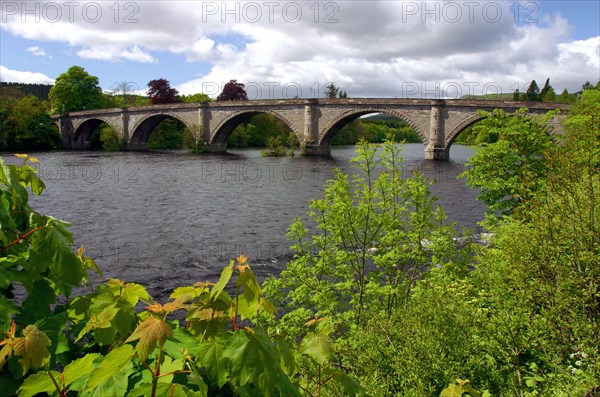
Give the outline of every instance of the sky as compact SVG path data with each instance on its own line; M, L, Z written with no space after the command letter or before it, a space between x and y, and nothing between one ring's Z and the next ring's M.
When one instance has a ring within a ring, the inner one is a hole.
M159 0L137 1L18 1L0 0L0 82L51 83L72 65L83 66L88 73L98 77L103 91L112 92L120 85L132 93L145 94L149 80L164 78L182 94L204 93L216 98L225 83L233 79L245 84L249 99L306 98L323 97L323 86L332 81L351 97L411 97L452 98L468 95L525 91L533 78L542 86L548 77L558 95L564 89L575 93L587 80L594 84L600 80L600 0L530 1L513 0L417 1L365 1L361 0L327 1L304 0L292 1L163 1Z

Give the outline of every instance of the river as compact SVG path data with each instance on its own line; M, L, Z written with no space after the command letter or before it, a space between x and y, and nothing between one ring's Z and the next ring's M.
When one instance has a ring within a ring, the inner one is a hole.
M195 156L179 151L105 153L84 151L43 152L35 154L41 161L36 167L48 187L41 197L32 199L32 204L39 212L71 222L76 244L86 246L88 255L94 258L104 273L104 278L112 277L143 284L154 298L164 300L173 288L208 279L215 281L223 266L241 253L247 255L254 270L261 277L280 272L289 256L289 245L285 237L286 229L295 217L305 217L310 198L322 198L323 183L332 177L332 167L350 170L349 160L355 155L354 147L333 147L331 158L296 157L262 158L259 150L231 150L229 154ZM475 200L476 193L455 177L465 169L465 161L474 153L471 148L455 145L451 149L449 162L425 161L423 144L406 144L402 153L407 176L416 168L437 182L431 189L452 222L456 222L459 228L476 228L476 223L482 219L485 208Z

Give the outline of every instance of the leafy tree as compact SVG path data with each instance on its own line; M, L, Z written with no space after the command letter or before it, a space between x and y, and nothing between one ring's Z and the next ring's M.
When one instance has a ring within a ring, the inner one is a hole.
M122 107L135 106L138 88L137 84L130 82L123 81L121 82L115 83L115 85L111 87L112 90L109 96L113 99L112 103L116 107Z
M339 98L343 98L342 99L348 98L347 92L346 91L342 91L340 90L339 94Z
M523 96L520 92L518 88L517 88L513 94L513 100L516 101L521 101L523 100Z
M181 121L173 118L167 118L157 125L151 134L148 143L148 149L178 149L183 147L183 138L185 126Z
M492 113L486 112L480 112L486 118L480 122L478 128L487 134L491 134L497 137L497 142L477 148L475 153L467 163L470 168L462 175L467 177L467 182L471 187L481 189L478 199L484 202L491 213L510 214L522 203L533 195L543 185L543 181L547 171L545 151L553 144L546 127L548 120L554 116L556 112L550 112L543 116L529 116L526 109L521 109L514 114L508 114L501 110L496 110Z
M293 133L286 123L283 122L272 115L267 113L264 113L253 116L245 123L240 124L229 137L228 144L233 147L268 147L267 141L272 137L278 136L279 142L283 145L288 140L288 136Z
M83 67L77 66L71 66L67 71L56 78L54 86L50 90L49 97L53 113L61 113L74 111L98 109L102 107L102 91L99 85L98 78L87 73Z
M201 93L195 93L197 94L187 95L183 95L180 97L182 102L189 103L190 103L211 102L212 100L207 94Z
M576 99L575 95L571 94L569 94L567 89L565 88L560 95L556 98L556 102L563 103L572 103L576 101Z
M319 323L320 338L327 341L328 349L336 352L334 365L344 368L354 368L352 351L363 351L361 338L364 330L378 327L379 314L388 316L409 301L412 287L423 271L435 262L443 266L454 254L450 243L454 230L441 224L444 215L436 206L426 180L418 174L405 181L402 177L402 165L398 147L389 142L383 145L382 151L376 156L377 146L362 142L358 147L358 157L353 160L358 173L351 177L337 170L334 179L327 183L323 199L310 201L309 226L298 219L288 228L288 236L293 242L294 258L278 278L270 278L265 283L267 295L282 307L281 318L272 326L294 343L300 337L310 335L311 331L305 324ZM303 361L302 371L316 378L323 370L321 362ZM314 385L302 385L312 393Z
M340 90L338 86L337 86L332 82L331 82L324 86L324 94L326 98L337 98L340 92Z
M152 80L147 84L148 88L148 96L153 104L159 104L176 103L181 101L178 95L178 91L174 88L170 87L170 83L165 79L160 79Z
M19 92L21 93L20 97L31 95L35 96L41 100L49 100L49 93L52 85L48 84L40 84L5 82L0 82L0 97L5 97L13 95L14 92Z
M225 84L222 91L217 98L217 101L227 101L244 100L248 100L247 93L245 89L245 85L236 81L238 80L231 80Z
M541 97L539 88L535 80L532 80L526 92L525 97L527 101L541 101Z
M14 101L11 113L5 113L4 129L2 139L4 149L21 150L39 150L56 149L60 147L61 142L61 138L56 127L47 113L49 107L48 102L43 101L32 95Z

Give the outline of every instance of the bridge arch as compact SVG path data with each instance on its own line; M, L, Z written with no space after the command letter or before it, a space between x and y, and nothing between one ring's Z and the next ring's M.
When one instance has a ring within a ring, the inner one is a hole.
M423 143L427 145L428 139L428 135L413 121L405 115L397 110L386 108L357 108L348 110L339 114L325 126L320 130L318 142L320 146L330 146L334 136L344 125L364 115L374 113L384 113L396 117L405 122L414 129Z
M83 121L79 125L75 126L72 140L71 147L80 149L84 148L88 149L91 148L92 141L92 137L97 128L103 123L107 125L117 131L119 130L109 120L102 117L95 117Z
M160 113L151 114L139 120L131 129L132 132L127 146L131 149L146 149L151 134L160 123L166 119L171 118L178 120L188 128L192 128L192 126L183 118L176 113L168 112Z
M445 143L445 147L449 148L454 142L458 135L468 127L486 118L487 117L476 114L471 116L464 120L460 123L446 136Z
M299 131L295 128L293 123L286 117L279 113L280 112L264 109L248 109L246 110L240 110L229 115L225 118L211 131L210 142L211 145L225 148L228 140L230 136L238 125L247 120L253 116L261 114L270 114L287 125L296 136L299 142L302 142L302 137Z

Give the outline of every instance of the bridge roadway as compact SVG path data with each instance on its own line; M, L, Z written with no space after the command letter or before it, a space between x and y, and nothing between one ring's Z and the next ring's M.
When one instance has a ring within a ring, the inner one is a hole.
M74 112L53 116L60 130L63 148L82 149L90 148L92 135L100 123L105 123L114 129L119 138L124 139L128 150L145 150L151 133L160 122L169 117L178 119L192 131L197 141L202 141L210 152L226 152L228 138L238 125L254 115L262 113L271 114L286 124L296 135L305 155L329 155L333 136L347 123L365 114L381 112L400 118L415 129L425 146L426 159L449 160L449 148L462 130L483 118L476 111L502 109L510 113L526 106L530 114L540 114L557 108L563 112L548 124L559 134L562 127L561 122L570 105L553 103L502 101L497 100L429 99L353 98L348 99L306 99L227 101L203 103L182 103L122 108L103 109Z

